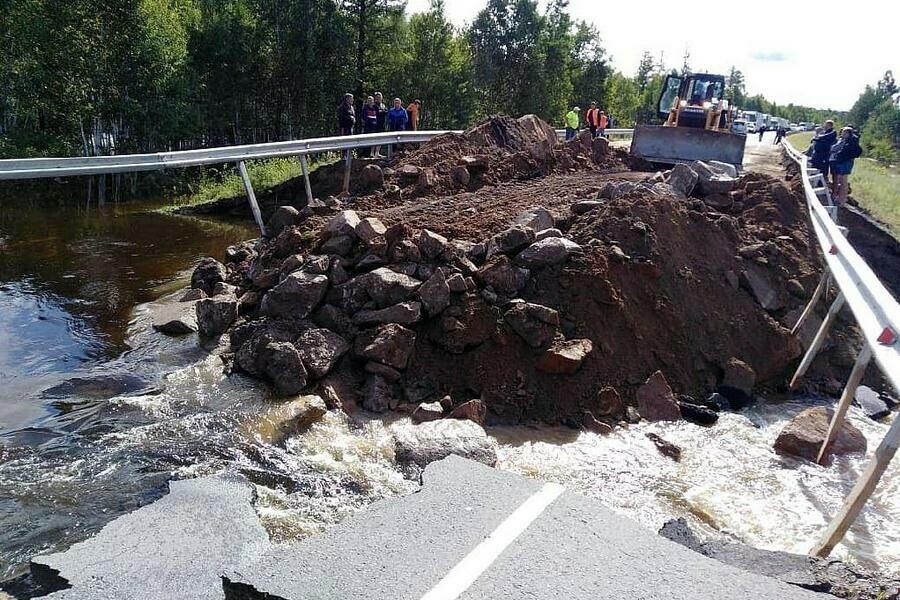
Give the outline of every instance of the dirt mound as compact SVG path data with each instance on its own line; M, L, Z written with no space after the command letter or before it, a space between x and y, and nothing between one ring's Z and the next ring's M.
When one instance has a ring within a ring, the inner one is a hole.
M682 196L659 175L629 175L629 179L596 178L585 183L585 173L575 172L487 187L475 192L362 212L341 211L325 221L301 216L273 239L229 251L228 279L238 287L240 320L230 332L236 367L282 384L278 364L302 370L287 383L320 392L330 403L351 412L356 405L379 411L441 401L446 414L473 398L485 403L488 422L544 421L582 423L585 411L611 425L636 416L625 409L636 406L637 391L652 373L661 371L685 408L685 393L701 400L717 389L738 403L760 382L780 383L803 348L787 329L818 282L820 268L800 199L781 182L760 174L703 184L695 197ZM452 202L478 203L480 196L518 198L482 206L474 227L465 227L466 210L447 210Z
M517 119L506 116L492 116L461 134L448 134L435 138L416 149L401 154L385 173L386 190L394 190L394 197L412 198L428 195L444 195L465 191L473 191L485 186L515 180L530 179L556 172L568 172L572 170L626 170L628 162L627 154L619 149L610 148L606 140L593 141L586 132L577 139L560 144L553 128L534 115L526 115Z

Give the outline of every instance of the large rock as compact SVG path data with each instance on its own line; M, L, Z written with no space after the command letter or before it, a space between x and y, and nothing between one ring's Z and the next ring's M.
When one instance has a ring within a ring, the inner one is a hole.
M167 335L182 335L198 331L198 325L196 315L196 310L193 303L169 303L164 305L154 306L151 309L152 325L154 329Z
M492 466L497 462L496 442L488 436L481 426L469 420L442 419L410 427L396 428L394 432L395 438L395 457L401 464L412 464L423 468L430 463L454 455L473 460Z
M281 402L268 407L260 417L248 423L241 428L245 436L265 444L279 444L288 437L305 430L318 421L327 413L327 408L323 399L316 395L305 395L285 402Z
M533 229L527 228L521 225L516 225L498 233L488 240L487 245L487 254L488 258L498 253L505 254L511 254L520 251L535 241L535 233Z
M302 332L294 342L307 371L312 378L322 378L329 372L342 355L349 351L349 345L340 335L324 328L311 328Z
M593 412L601 416L607 416L614 417L620 415L625 412L625 407L617 390L611 386L605 386L599 391L596 405Z
M553 374L571 374L577 371L586 357L593 350L593 345L590 339L576 339L555 343L547 349L535 365L538 370Z
M352 252L354 245L354 238L349 235L336 235L327 239L320 247L320 251L325 254L341 256L347 256Z
M388 268L381 267L356 278L363 289L379 308L383 308L397 304L410 298L421 285L421 281L404 274L395 272Z
M677 193L686 197L691 195L698 181L699 177L696 171L686 164L678 163L672 169L667 182Z
M371 164L364 167L362 173L363 180L369 185L379 187L384 184L384 174L382 169L377 165Z
M416 424L438 420L443 417L443 408L440 402L434 402L430 403L420 403L414 410L411 415L411 420Z
M378 362L399 369L405 369L415 343L416 333L400 325L394 324L386 324L375 328L361 332L355 340L354 353L359 357Z
M287 228L296 224L299 219L299 211L292 206L279 206L275 211L269 220L266 227L268 235L275 237Z
M233 294L224 294L197 301L195 306L198 329L201 335L208 337L214 337L223 333L234 323L238 315L238 298Z
M472 399L461 404L453 409L449 414L449 418L458 419L464 419L472 421L483 426L485 423L487 415L487 408L484 402L480 399Z
M866 414L870 418L877 420L890 415L890 409L886 402L882 399L879 393L864 384L857 387L854 400L856 405L860 407Z
M384 235L387 229L379 219L372 217L368 217L360 221L355 230L360 240L366 243L370 243L377 238Z
M515 259L516 263L531 269L541 268L558 264L565 262L570 255L581 251L581 247L576 243L564 237L549 237L536 242L518 254Z
M362 390L362 403L364 408L370 412L383 413L391 409L395 402L390 385L383 376L376 374L368 374Z
M442 269L436 269L433 275L423 284L419 290L419 294L423 305L428 315L433 316L438 314L448 307L450 303L450 287Z
M356 228L360 222L358 214L352 210L345 210L331 218L322 230L322 236L326 239L334 236L343 235L354 237L356 236Z
M270 380L279 394L285 396L291 396L300 393L307 384L307 372L297 348L289 342L282 342L272 341L262 346L257 359L257 364L261 371L261 374Z
M779 454L802 458L815 462L825 439L833 413L831 409L823 407L813 407L804 410L791 420L780 432L774 444L775 451ZM857 428L845 420L842 424L834 441L827 452L828 456L865 452L867 448L866 438Z
M727 398L734 401L738 407L751 399L756 380L756 374L752 367L745 362L737 358L733 357L728 360L723 369L723 378L718 391Z
M558 311L542 305L522 302L517 302L504 314L504 320L530 347L539 348L547 347L553 340L557 333L560 321Z
M354 324L362 326L391 323L395 323L403 325L413 325L421 320L422 307L421 303L417 302L407 301L388 307L382 309L366 310L362 310L355 314L352 319Z
M422 256L428 259L434 260L442 255L447 248L448 244L447 238L427 229L422 229L418 241L418 246Z
M536 234L547 229L551 229L555 227L555 222L551 213L544 207L539 206L530 209L520 214L516 219L515 224L532 229Z
M776 311L782 308L784 304L779 295L759 269L750 264L749 268L741 272L739 280L741 286L751 293L763 309L767 311Z
M297 271L290 274L280 283L265 294L261 304L261 312L266 315L277 316L289 316L299 318L304 318L321 302L328 288L328 276L307 273L303 271Z
M493 258L478 271L479 276L486 286L490 286L498 293L510 296L514 295L526 285L529 274L529 270L515 266L511 263L508 257L501 255Z
M673 392L662 372L656 370L637 391L638 411L641 417L649 421L673 421L681 419L681 413Z
M203 290L207 295L211 295L216 284L225 280L227 276L227 271L225 265L210 257L204 257L198 264L192 273L191 282L191 287Z

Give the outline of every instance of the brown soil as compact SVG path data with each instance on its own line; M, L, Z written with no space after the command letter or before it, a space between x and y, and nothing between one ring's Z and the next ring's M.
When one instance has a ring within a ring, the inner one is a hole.
M577 418L584 409L603 414L598 392L608 385L617 389L626 404L634 405L636 388L652 373L661 369L676 393L703 397L721 385L724 365L733 357L750 364L761 382L782 387L803 348L783 324L790 324L817 284L821 268L800 195L775 178L757 173L741 177L729 209L714 208L722 198L687 198L648 185L577 217L570 209L575 200L598 197L598 191L611 181L644 181L647 174L624 171L616 154L586 161L588 147L582 141L554 147L544 155L543 174L508 167L521 164L524 140L507 134L516 144L481 146L483 153L494 157L494 169L471 190L431 182L431 194L423 197L419 178L405 183L417 193L396 195L391 189L344 201L362 217L378 217L388 226L404 225L394 233L416 241L419 228L427 228L454 240L481 242L511 225L520 212L540 205L552 211L558 227L584 250L561 265L535 270L518 297L560 311L559 333L567 339L588 338L594 347L575 374L551 375L536 368L544 351L531 348L503 320L509 298L492 299L483 293L483 281L475 292L452 294L451 310L464 327L446 334L440 315L415 324L416 342L411 361L393 390L401 402L435 401L449 394L456 402L479 396L488 406L490 420L501 422L541 421L556 422ZM472 136L446 136L398 158L386 184L406 165L440 171L441 164L457 166L472 151ZM264 245L257 269L276 267L293 251L309 252L317 231L330 215L308 215L301 225ZM849 369L846 358L856 334L851 324L838 326L833 338L837 341L810 373L809 381L819 382ZM349 409L363 380L362 363L348 354L328 379ZM360 244L343 261L350 278L364 270L354 267L361 256L375 251ZM232 281L248 289L247 263L232 266ZM765 309L749 283L752 278L771 293ZM446 262L421 260L430 268Z

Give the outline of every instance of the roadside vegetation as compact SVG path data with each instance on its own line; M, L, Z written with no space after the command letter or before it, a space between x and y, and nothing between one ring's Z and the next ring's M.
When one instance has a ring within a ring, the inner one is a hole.
M187 193L177 197L168 205L160 210L169 211L187 206L194 206L214 202L222 199L246 195L242 180L236 168L207 168L198 181L189 185ZM303 174L298 159L293 157L246 162L247 168L255 193L260 194ZM337 157L326 156L316 161L310 162L310 172L323 165L332 163Z
M853 171L850 177L851 195L864 208L876 218L886 224L896 236L900 236L900 164L886 164L865 156L855 161ZM808 146L813 136L813 132L799 132L787 138L796 148L803 150Z

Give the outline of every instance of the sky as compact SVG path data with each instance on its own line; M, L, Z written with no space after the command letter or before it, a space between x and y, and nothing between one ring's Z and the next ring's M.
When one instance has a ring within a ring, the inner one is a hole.
M867 84L875 84L889 68L900 81L900 0L858 0L839 2L832 0L758 0L747 2L733 2L630 0L570 0L569 12L575 19L587 21L598 29L614 68L629 76L635 73L642 53L647 50L671 68L680 68L686 51L690 53L691 70L727 74L733 64L744 73L748 94L760 93L779 104L790 103L839 110L848 110ZM446 10L451 21L458 26L470 23L488 0L446 0ZM408 0L407 12L425 11L429 6L429 0Z

